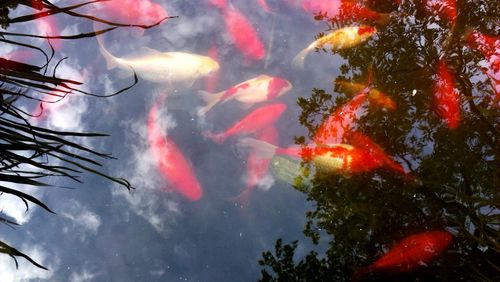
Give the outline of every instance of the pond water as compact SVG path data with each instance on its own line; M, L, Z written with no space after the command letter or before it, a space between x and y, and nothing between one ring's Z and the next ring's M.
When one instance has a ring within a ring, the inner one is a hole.
M152 24L168 15L172 17L151 28L121 27L96 37L49 40L55 51L50 71L61 58L55 76L85 82L77 89L100 95L112 94L134 83L134 71L139 83L117 96L101 98L74 92L61 99L34 91L28 96L44 100L43 107L32 98L15 101L31 124L55 130L105 133L110 136L93 138L67 137L100 152L111 153L116 159L97 158L103 167L91 167L111 176L126 178L135 189L130 190L103 177L86 172L80 176L81 183L55 177L45 180L56 187L36 188L16 184L13 188L32 194L48 205L55 215L31 204L27 213L23 201L5 193L0 196L1 213L22 226L1 225L0 240L20 250L50 270L41 269L18 257L19 269L8 255L0 257L0 281L247 281L280 279L284 281L493 281L500 278L499 108L500 104L500 5L495 1L393 1L227 0L180 1L144 0L89 4L73 11L125 24ZM111 26L73 15L58 14L23 23L12 23L3 32L58 35L89 33ZM43 57L2 41L2 57L42 66ZM46 40L4 34L5 38L25 42L51 52ZM10 11L9 18L34 13L34 9L21 5ZM58 6L73 5L79 1L50 1Z

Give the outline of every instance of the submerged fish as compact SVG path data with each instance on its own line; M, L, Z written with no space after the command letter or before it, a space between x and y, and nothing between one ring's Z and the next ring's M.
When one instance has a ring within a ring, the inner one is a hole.
M34 20L37 31L38 34L44 36L60 36L60 31L53 15L43 17L39 17ZM48 9L44 9L44 5L43 5L42 1L31 1L32 8L44 12L50 11ZM62 39L49 39L50 44L56 51L61 49L62 45Z
M496 96L496 105L500 107L500 37L496 37L484 34L480 32L476 31L469 31L466 37L467 42L471 47L480 51L488 62L490 68L483 70L485 74L490 78L491 84Z
M443 60L440 60L438 64L437 75L433 88L435 102L436 112L439 117L446 123L449 128L453 129L457 127L459 123L460 119L460 100L458 92L455 88L455 84L452 72L448 68Z
M377 89L370 86L367 95L367 97L371 105L385 108L391 110L396 109L396 103L388 95ZM362 84L349 81L345 81L338 78L335 82L341 92L352 94L360 93L369 86Z
M286 105L281 103L277 103L264 106L254 110L242 119L225 131L221 133L216 134L209 132L205 132L204 135L208 138L212 139L215 143L223 143L226 139L236 135L255 133L267 127L272 125L279 119L286 109Z
M180 150L172 140L163 133L163 129L157 124L158 114L158 102L150 109L147 122L147 136L151 152L157 167L163 178L164 178L168 181L170 186L186 198L193 201L198 200L202 197L202 189L200 184L197 179L191 166Z
M273 77L265 75L261 75L233 86L228 89L215 94L204 91L199 91L200 96L207 102L207 105L199 109L198 114L203 115L207 113L210 109L218 103L223 103L230 100L234 100L247 105L252 105L256 103L267 101L280 96L292 89L292 86L290 82L280 77Z
M246 185L244 191L237 196L232 200L241 204L246 204L249 200L252 191L257 185L261 184L266 175L267 175L270 161L270 158L266 157L261 157L258 152L250 150L247 157L246 162L247 167L246 172ZM279 135L277 130L274 126L270 126L256 133L256 139L273 144L277 144L279 140Z
M127 24L135 24L152 25L168 17L168 13L162 5L148 0L113 0L109 1L106 1L95 4L97 8L96 14L101 15L101 14L108 19L117 22Z
M426 266L430 263L446 250L453 240L452 234L444 230L434 230L408 236L397 243L384 255L368 267L361 268L353 274L352 281L358 281L372 274L389 274L406 272L411 271L417 268Z
M258 0L258 4L262 7L264 11L269 13L270 11L270 9L266 1L267 0Z
M117 67L132 75L131 68L136 72L139 77L152 82L170 85L181 85L189 87L199 78L206 76L219 69L219 64L209 57L200 55L180 52L161 52L147 48L142 48L148 51L144 55L128 58L120 58L114 56L104 47L101 36L97 36L98 41L102 55L105 57L108 69L112 69Z
M228 7L227 0L210 0L211 3L222 10L226 29L233 43L236 47L243 55L248 60L260 60L264 58L267 53L260 37L252 25L242 13L232 7Z
M203 89L208 92L212 92L216 91L217 88L219 83L220 75L220 70L218 70L213 72L205 78L204 84L205 88ZM209 49L208 56L211 58L215 61L220 62L219 57L218 50L215 45L211 45L213 46Z
M353 47L360 44L364 42L374 35L378 30L374 27L361 25L363 26L353 26L341 28L319 38L313 42L307 47L296 55L292 62L294 66L300 67L304 67L304 62L306 57L309 53L317 48L325 48L330 45L332 50L339 50Z
M275 155L292 157L299 160L311 162L317 170L325 173L344 174L349 174L367 172L380 167L387 165L392 168L392 163L388 162L387 157L380 148L358 146L347 144L326 144L319 146L310 145L303 147L295 146L283 148L277 146L263 141L247 137L239 141L239 146L243 148L250 148L261 155L261 157L265 157L269 158ZM400 172L402 170L396 169Z

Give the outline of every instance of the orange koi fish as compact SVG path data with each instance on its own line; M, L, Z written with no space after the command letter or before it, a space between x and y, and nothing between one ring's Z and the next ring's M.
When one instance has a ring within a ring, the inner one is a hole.
M339 9L337 18L343 21L351 20L364 21L368 21L375 22L379 24L385 24L389 18L389 14L376 12L365 6L350 0L341 0L341 5Z
M216 134L209 132L205 132L204 135L208 138L212 139L215 143L223 143L226 139L236 135L255 133L275 123L279 119L286 109L286 105L281 103L272 104L261 107L253 111L246 116L241 120L237 122L232 126L224 132Z
M227 0L209 0L212 4L221 9L224 15L224 20L227 31L233 43L236 47L243 55L248 60L260 60L264 58L266 54L265 48L258 34L246 17L240 12L234 8L228 7Z
M307 47L298 53L291 63L297 67L303 67L306 57L309 53L317 48L327 48L327 46L330 46L332 50L338 50L350 48L358 45L366 41L374 35L378 30L374 27L362 25L360 26L353 26L341 28L319 38L313 42Z
M96 4L98 8L97 14L101 14L110 20L126 24L138 24L149 25L154 24L168 17L168 13L162 5L146 0L112 0Z
M396 103L386 94L375 88L370 87L367 94L368 101L370 102L370 105L375 106L382 107L387 109L392 110L396 109ZM367 88L367 86L363 84L354 82L337 79L335 83L339 88L340 91L352 94L361 92Z
M260 75L256 77L233 86L228 89L215 94L204 91L199 91L199 94L203 100L208 104L198 110L198 115L203 116L214 106L218 103L224 103L230 100L235 100L249 106L253 104L270 100L280 96L292 89L291 83L285 79L278 77L273 77L265 75Z
M458 92L455 88L455 84L454 80L453 75L446 65L444 61L440 60L438 64L437 77L433 88L437 115L443 120L444 120L448 127L452 129L456 128L458 126L460 119L460 101Z
M368 276L375 274L386 274L407 272L427 265L430 263L446 250L453 240L453 236L448 232L444 230L434 230L408 236L397 243L384 255L369 266L361 268L353 274L352 281L358 281Z
M149 145L157 167L163 178L168 181L172 188L186 198L193 201L199 200L202 196L202 188L195 175L193 169L178 147L176 145L169 137L163 134L163 130L157 123L158 102L150 109L147 122L147 133Z
M246 185L245 190L233 199L236 202L243 204L247 203L251 194L252 190L263 180L266 175L268 171L271 158L262 157L256 152L250 149L246 162L247 166L246 175ZM265 128L256 134L257 139L271 144L277 144L279 139L278 132L274 126L269 127Z
M500 37L495 37L483 34L477 31L473 31L468 33L466 39L469 45L473 48L481 52L488 62L489 64L489 69L484 70L485 74L489 77L494 91L496 95L497 106L500 106Z

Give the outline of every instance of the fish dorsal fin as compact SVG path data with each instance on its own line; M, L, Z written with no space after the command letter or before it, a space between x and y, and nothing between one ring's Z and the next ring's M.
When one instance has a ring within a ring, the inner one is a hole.
M255 76L255 80L265 80L270 78L270 76L263 74L260 75L256 77Z

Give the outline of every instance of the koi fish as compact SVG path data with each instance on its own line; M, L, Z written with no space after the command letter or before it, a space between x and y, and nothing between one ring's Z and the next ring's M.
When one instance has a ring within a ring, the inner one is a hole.
M258 34L246 17L236 9L228 7L227 0L209 0L212 4L221 9L224 15L224 20L226 29L233 43L236 47L243 55L248 60L260 60L264 58L266 54L265 48Z
M386 165L386 159L378 158L377 154L371 152L362 147L358 147L348 144L327 144L319 146L309 145L304 147L294 146L282 148L272 144L259 140L247 137L240 140L238 145L243 148L249 148L259 153L261 157L271 158L276 155L279 156L288 156L300 160L311 162L317 170L325 173L342 174L350 174L367 172Z
M197 179L191 166L180 150L170 138L162 133L162 129L157 123L158 107L158 103L152 106L149 112L147 123L147 136L151 152L157 167L163 178L167 180L172 187L184 197L193 201L199 200L202 196L202 189L200 184Z
M489 69L485 70L484 71L491 81L492 87L496 95L497 105L500 106L500 37L495 37L483 34L477 31L470 31L466 37L468 44L473 48L481 52L488 62L489 64Z
M113 56L105 47L100 36L96 36L98 41L101 53L104 57L106 61L108 69L112 69L117 67L124 71L128 74L132 75L131 68L136 72L138 76L146 80L157 83L181 85L188 87L192 86L198 78L206 76L219 69L219 63L208 57L190 53L176 52L160 52L156 50L145 48L146 54L129 58L121 58Z
M56 36L60 35L60 32L56 22L53 16L46 16L44 17L37 17L35 20L36 29L38 34L45 36ZM32 8L41 11L47 11L47 9L44 9L43 2L41 1L31 1ZM61 39L50 39L50 43L56 51L61 49L62 43Z
M199 91L199 94L204 101L208 104L198 110L198 115L201 116L205 115L210 109L218 103L224 103L231 100L235 100L246 105L251 105L273 99L286 93L293 88L290 82L280 77L273 77L265 75L260 75L256 77L233 86L228 89L215 94L204 91Z
M363 105L366 100L367 93L361 92L350 100L349 102L343 105L329 116L326 121L323 122L316 132L313 139L317 144L340 143L343 141L344 132L354 129L354 121L358 119L364 112L362 108Z
M337 18L342 21L353 20L361 21L359 20L375 22L381 25L386 24L389 19L389 14L376 12L365 6L350 0L341 0L341 5L339 9Z
M370 102L370 105L376 106L392 110L396 109L396 103L386 94L375 88L370 87L367 94L368 101ZM362 92L367 86L363 84L354 82L337 79L335 82L340 91L351 94L358 93Z
M286 109L286 105L281 103L272 104L261 107L253 111L246 116L241 120L237 122L232 126L224 132L216 134L209 132L205 132L204 134L206 137L211 139L215 142L220 144L224 142L226 139L236 135L248 134L257 132L271 125L279 119Z
M397 243L384 255L377 260L372 265L361 268L354 273L352 277L352 281L358 281L369 275L387 273L387 274L396 273L408 272L420 267L423 267L430 263L446 250L453 240L453 236L448 232L444 230L434 230L408 236Z
M149 25L154 24L168 17L168 13L162 5L146 0L113 0L95 4L97 8L96 14L101 14L105 17L111 20L126 24L138 24Z
M453 76L451 72L447 67L444 61L440 60L438 64L437 77L433 87L433 89L436 107L436 112L439 117L444 120L448 127L452 129L456 128L458 126L460 119L460 101L458 92L455 88L455 84Z
M269 13L270 11L270 9L266 1L267 0L258 0L258 4L263 8L265 12Z
M333 16L337 14L340 6L340 2L337 0L303 0L299 2L301 2L301 6L303 10L312 14L321 14L332 17Z
M296 55L291 63L297 67L304 67L304 62L306 57L309 53L317 48L325 48L329 45L332 50L339 50L353 47L358 45L364 42L374 35L377 31L376 27L367 26L361 25L363 26L353 26L341 28L319 38L313 42L307 47Z
M247 203L251 194L252 190L263 180L266 175L268 171L271 158L263 158L256 152L250 150L246 161L247 166L246 175L246 186L244 191L234 198L232 200L238 203L243 204ZM277 144L279 136L278 137L278 132L274 126L271 126L264 129L257 133L257 139L272 144Z

